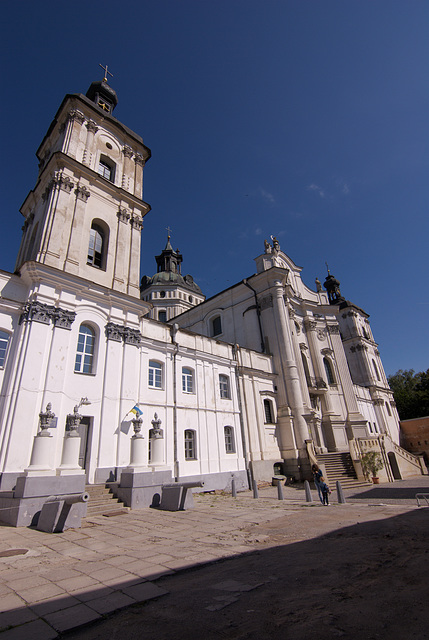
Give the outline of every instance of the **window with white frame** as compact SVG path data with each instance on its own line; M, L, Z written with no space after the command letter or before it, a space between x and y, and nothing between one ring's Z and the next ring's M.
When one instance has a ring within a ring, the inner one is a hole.
M194 380L193 369L186 367L182 367L182 391L185 393L190 393L190 394L194 393Z
M0 330L0 368L3 368L5 364L10 338L10 334L4 331Z
M151 388L162 389L162 364L156 361L149 361L148 380L148 386Z
M236 449L235 450L235 445L234 430L232 426L225 426L224 429L225 447L226 453L235 453Z
M186 460L196 460L196 434L194 430L185 430L184 435L185 459Z
M115 176L115 164L107 158L101 155L99 162L98 169L98 174L109 181L114 182Z
M271 400L267 399L264 399L264 408L265 424L274 424L274 417L272 404Z
M220 397L224 399L230 399L230 394L229 377L225 375L221 374L219 376L219 383Z
M74 371L78 373L91 374L94 372L94 364L95 342L96 335L94 329L90 326L86 324L81 324L79 330Z
M220 315L215 317L210 320L211 333L211 337L214 337L221 334L222 332L222 324Z
M108 234L102 227L94 221L91 226L88 248L87 264L100 269L104 270L106 263L107 241Z

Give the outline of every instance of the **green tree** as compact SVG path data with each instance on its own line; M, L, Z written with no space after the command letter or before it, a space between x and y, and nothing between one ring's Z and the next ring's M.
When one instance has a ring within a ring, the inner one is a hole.
M388 377L389 384L393 392L399 415L401 420L429 416L429 369L425 372L416 373L412 370L398 370L395 374Z

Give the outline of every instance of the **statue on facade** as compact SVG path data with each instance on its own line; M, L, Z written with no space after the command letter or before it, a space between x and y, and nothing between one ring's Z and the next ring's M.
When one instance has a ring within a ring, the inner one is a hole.
M271 239L273 243L273 251L274 253L278 253L280 250L280 245L275 236L271 236Z
M272 252L272 247L270 243L265 239L264 241L265 253L266 254L271 254Z

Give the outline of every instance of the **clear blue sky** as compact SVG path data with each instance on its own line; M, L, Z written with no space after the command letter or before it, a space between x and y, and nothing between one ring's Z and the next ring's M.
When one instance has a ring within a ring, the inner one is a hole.
M1 269L13 270L23 222L19 209L38 174L35 153L65 93L85 93L92 80L103 78L99 63L108 64L114 76L110 83L120 98L114 115L138 133L153 153L145 169L145 200L152 205L142 236L142 275L156 272L154 256L165 246L167 225L173 229L172 242L184 255L183 271L192 274L208 297L255 272L253 258L263 251L263 238L276 234L282 249L302 268L305 283L314 288L315 276L324 282L326 260L332 273L340 280L343 296L368 311L387 374L403 369L426 370L429 366L428 210L429 4L426 0L169 0L41 2L6 2L2 8L2 200Z

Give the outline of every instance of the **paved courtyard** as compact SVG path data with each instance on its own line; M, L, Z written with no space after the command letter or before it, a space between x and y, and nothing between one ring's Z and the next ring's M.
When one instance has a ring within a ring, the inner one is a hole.
M99 516L87 518L80 529L66 531L60 534L47 534L34 529L0 526L0 624L1 640L45 640L56 638L63 632L102 618L107 614L140 602L162 597L169 592L156 582L161 577L186 569L274 546L276 541L261 533L260 526L289 516L296 523L290 542L309 539L338 527L379 518L388 518L417 509L415 495L418 491L429 493L429 476L420 477L409 480L365 488L357 492L346 492L347 504L338 505L334 491L332 507L324 507L317 501L317 494L313 491L314 503L306 503L302 486L284 487L284 501L278 501L276 488L268 486L260 489L259 498L255 500L251 492L240 493L235 500L230 495L204 494L195 496L195 508L187 511L171 512L147 509L110 517ZM313 527L316 518L317 532Z

